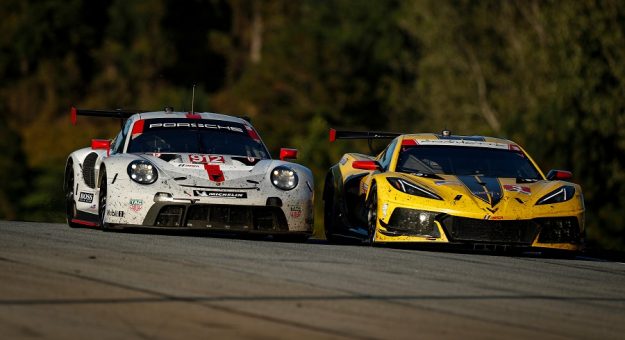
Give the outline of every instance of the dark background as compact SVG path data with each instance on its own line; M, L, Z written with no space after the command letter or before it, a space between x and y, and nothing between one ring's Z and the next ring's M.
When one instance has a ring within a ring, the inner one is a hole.
M327 143L328 127L416 132L438 132L446 127L456 134L481 134L509 138L521 144L546 171L552 168L571 170L584 189L588 235L592 247L615 250L625 250L623 214L625 199L625 125L625 1L511 1L425 0L421 1L215 0L60 1L1 0L0 11L0 219L64 221L62 183L65 158L73 150L89 145L91 138L113 137L119 126L118 122L84 118L71 127L68 114L71 105L87 108L133 108L159 110L168 105L180 110L190 110L192 84L197 84L195 109L249 116L275 156L280 146L299 148L300 162L314 169L317 183L317 235L321 229L321 187L325 170L347 150L367 151L366 142Z

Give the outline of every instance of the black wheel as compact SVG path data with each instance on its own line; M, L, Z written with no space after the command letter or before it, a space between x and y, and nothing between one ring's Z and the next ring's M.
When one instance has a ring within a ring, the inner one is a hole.
M336 242L335 229L334 231L335 215L334 192L334 186L332 182L329 176L325 183L323 195L324 199L324 232L327 242Z
M72 221L76 216L77 212L74 197L74 189L75 191L74 182L74 176L73 165L70 161L66 167L65 176L65 190L66 220L69 227L74 228L80 227L80 225L72 222Z
M377 207L378 203L377 194L377 187L375 183L373 183L367 201L366 205L367 211L368 233L367 241L369 245L373 246L375 243L375 238L377 222Z
M107 180L106 171L102 169L102 172L98 202L99 202L98 210L99 224L101 229L104 230L108 229L104 221L105 216L106 212L107 196Z

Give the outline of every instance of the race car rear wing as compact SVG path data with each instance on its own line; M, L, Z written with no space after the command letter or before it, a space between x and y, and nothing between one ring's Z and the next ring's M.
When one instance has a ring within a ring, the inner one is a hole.
M402 135L402 133L389 132L371 131L354 131L336 130L332 128L329 131L329 138L330 142L334 142L337 139L364 139L368 140L379 139L392 139L398 136Z
M115 118L124 120L127 119L133 115L139 113L148 112L143 110L123 110L119 109L115 110L105 110L83 109L79 109L75 107L71 107L70 116L72 124L76 125L78 115L85 116L99 117L110 118Z

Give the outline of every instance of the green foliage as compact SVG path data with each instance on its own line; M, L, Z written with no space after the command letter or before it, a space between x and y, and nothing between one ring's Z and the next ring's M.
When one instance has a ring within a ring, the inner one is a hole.
M22 208L22 200L26 186L26 181L27 169L25 159L21 149L21 139L19 135L9 127L2 116L0 116L0 147L3 157L0 157L0 197L0 218L7 219L14 219L18 217Z
M171 0L18 1L8 0L0 2L0 101L5 119L0 121L4 154L0 160L0 177L18 174L19 181L0 185L0 210L3 218L58 219L63 213L58 199L65 157L72 150L86 145L92 137L112 137L117 124L82 119L78 128L69 126L66 114L71 103L86 107L159 109L166 105L190 110L191 86L196 83L196 109L250 116L274 155L281 146L299 148L299 161L312 169L316 178L317 234L321 223L321 192L326 170L346 151L368 152L365 142L327 143L328 127L404 131L438 131L446 127L459 134L482 134L509 137L524 146L545 169L558 168L572 169L585 192L589 239L604 248L625 249L625 226L621 218L625 203L624 151L625 137L625 2L614 0L561 2L530 0L496 1L451 0L361 1L334 0L326 1L196 0L182 3ZM8 200L28 181L30 190L20 201ZM16 163L23 151L27 158Z

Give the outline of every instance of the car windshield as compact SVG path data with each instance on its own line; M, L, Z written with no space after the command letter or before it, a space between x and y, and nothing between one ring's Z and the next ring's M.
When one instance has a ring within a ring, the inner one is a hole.
M126 152L131 153L192 153L215 154L245 156L266 159L269 155L265 147L261 142L250 137L244 125L231 122L208 120L198 120L192 123L187 120L177 120L151 119L143 122L143 131L139 133L133 132Z
M478 147L469 147L438 145L433 146L417 145L419 146L402 146L397 162L396 171L408 173L431 174L441 174L461 176L470 175L480 175L488 177L533 179L541 179L539 172L525 155L520 151Z

